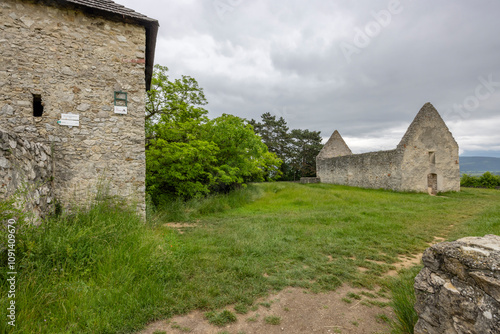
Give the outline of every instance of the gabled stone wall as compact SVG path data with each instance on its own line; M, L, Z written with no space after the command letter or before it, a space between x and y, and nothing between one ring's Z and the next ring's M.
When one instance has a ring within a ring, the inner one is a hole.
M84 202L95 193L100 180L106 182L111 195L121 196L137 203L140 211L144 213L145 179L145 135L144 131L145 91L145 30L143 26L110 20L102 17L85 14L68 6L55 6L56 2L11 0L1 0L0 8L0 128L34 142L44 143L53 148L54 170L54 194L66 207L70 203ZM114 91L128 92L128 113L124 115L114 113ZM79 114L79 126L71 127L57 124L62 114ZM42 117L33 117L34 96L40 96L43 107Z
M14 196L16 200L16 205L21 209L28 214L33 214L36 222L45 215L54 211L54 199L52 183L53 179L53 164L51 148L47 145L40 143L31 142L16 135L0 130L0 200L4 200Z

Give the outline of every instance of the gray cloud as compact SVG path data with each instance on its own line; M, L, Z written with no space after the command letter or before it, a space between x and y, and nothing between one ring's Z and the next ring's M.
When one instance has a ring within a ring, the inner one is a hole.
M465 0L423 1L330 1L196 0L169 1L137 0L116 0L120 3L159 20L160 30L157 45L156 62L169 67L173 78L182 75L194 76L205 90L209 103L208 108L212 117L227 113L257 120L263 112L271 112L286 119L290 128L305 128L318 131L326 138L336 129L352 142L357 152L393 148L424 102L432 102L450 127L464 154L479 152L500 156L498 129L500 125L500 69L498 58L500 51L500 20L496 17L500 11L500 2L492 0L473 2ZM354 46L356 51L346 58L345 45Z

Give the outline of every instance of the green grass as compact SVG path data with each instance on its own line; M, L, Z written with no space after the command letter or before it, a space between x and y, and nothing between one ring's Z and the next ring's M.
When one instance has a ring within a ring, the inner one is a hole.
M266 324L275 325L279 325L281 322L281 318L278 316L266 316L264 319L264 320Z
M53 220L36 229L26 229L18 237L17 326L11 333L134 333L151 321L185 313L197 309L216 314L229 305L252 305L271 291L290 286L303 287L315 291L332 291L344 283L371 288L383 282L382 275L390 270L400 255L422 252L436 235L454 239L469 235L500 234L500 191L473 188L433 197L421 194L362 189L322 184L264 183L252 185L227 196L213 196L208 199L173 204L149 210L148 224L144 223L123 205L101 203L90 210ZM2 255L0 308L6 309L6 261L4 251ZM195 227L180 231L164 226L168 222L194 223ZM6 323L1 321L0 332L6 332ZM360 272L359 267L369 269Z
M423 268L420 266L416 266L412 268L402 271L398 277L393 279L392 280L389 285L393 296L391 304L396 317L395 321L391 322L393 334L413 334L413 329L418 319L416 312L414 309L415 297L413 285L414 285L414 279L418 273Z
M210 323L220 327L222 327L229 323L236 322L237 318L233 313L227 310L224 310L218 313L213 311L209 312L206 313L205 316Z

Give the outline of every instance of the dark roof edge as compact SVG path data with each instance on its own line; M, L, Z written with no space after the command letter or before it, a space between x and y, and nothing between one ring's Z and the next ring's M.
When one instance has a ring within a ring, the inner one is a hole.
M156 44L159 25L157 20L155 24L150 24L149 27L146 27L146 60L145 69L146 91L150 90L153 73L154 67L154 61Z
M153 72L156 41L159 25L158 21L141 14L134 16L108 11L80 3L76 3L72 1L60 0L49 0L44 2L48 4L52 3L62 7L68 7L77 8L84 13L87 14L100 16L114 21L140 25L145 27L146 31L146 49L145 82L146 90L150 89Z

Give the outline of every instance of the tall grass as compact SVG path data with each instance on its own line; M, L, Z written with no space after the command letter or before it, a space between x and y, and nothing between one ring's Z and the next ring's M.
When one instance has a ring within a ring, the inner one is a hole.
M262 196L263 192L262 188L251 184L233 191L228 194L216 194L201 198L197 198L186 201L180 200L160 203L154 210L150 217L150 221L154 224L169 221L188 221L206 215L223 212L232 209L240 207Z
M0 331L5 332L10 329L14 333L115 333L120 330L132 330L139 323L147 321L156 311L150 308L157 303L153 294L159 292L157 284L152 281L156 271L155 254L160 240L148 230L132 210L110 201L104 201L93 206L87 211L80 211L73 215L47 220L41 227L22 226L17 239L17 289L16 293L17 325L13 330L7 327L5 321L0 322ZM6 289L6 265L2 263L1 277L2 293ZM3 293L0 302L1 308L5 310L7 299Z
M226 196L217 196L185 203L176 202L150 209L146 224L126 205L107 198L71 215L51 219L38 227L25 227L18 239L18 278L16 295L17 326L11 333L131 333L143 327L147 322L196 309L215 311L231 304L248 306L271 290L291 286L310 288L315 291L332 290L344 283L369 287L380 284L383 273L391 270L399 255L422 251L433 238L450 230L460 236L468 224L485 227L476 231L499 234L498 207L500 191L475 189L433 197L422 194L407 194L320 184L304 185L289 183L254 184ZM6 268L4 256L0 272L0 309L6 309ZM173 221L191 223L192 227L182 232L164 225ZM0 324L0 332L8 331L3 320Z
M389 285L392 293L392 299L391 306L395 315L395 321L392 322L392 334L413 334L415 325L418 320L418 315L414 309L415 301L416 301L414 291L414 280L417 274L423 268L420 266L416 266L406 270L402 270L396 278L392 279Z

